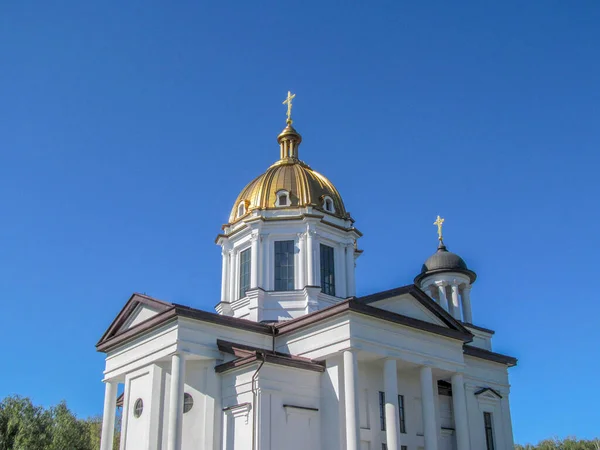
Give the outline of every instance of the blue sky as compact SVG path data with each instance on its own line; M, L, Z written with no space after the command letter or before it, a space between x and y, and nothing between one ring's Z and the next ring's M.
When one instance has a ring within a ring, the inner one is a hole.
M496 330L495 350L519 357L520 365L511 370L513 422L516 442L525 443L552 436L594 437L600 417L598 392L591 383L600 371L597 280L600 120L600 3L595 1L413 2L301 2L165 2L132 0L127 2L0 2L0 297L0 342L4 361L0 397L17 392L47 406L63 399L81 416L101 413L103 356L93 346L133 291L210 310L219 299L220 251L213 242L240 189L279 156L275 137L285 124L285 108L281 103L289 89L296 93L295 124L304 137L299 156L335 183L364 235L357 273L359 295L411 283L422 263L436 248L435 216L444 215L447 248L462 255L479 276L472 293L475 323Z

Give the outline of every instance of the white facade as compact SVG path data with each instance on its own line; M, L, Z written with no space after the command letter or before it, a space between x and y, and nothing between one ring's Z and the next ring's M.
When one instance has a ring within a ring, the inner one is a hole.
M390 450L486 450L491 438L495 450L513 450L512 426L510 418L508 368L516 364L515 358L491 352L492 331L473 325L470 292L473 280L468 271L439 271L421 276L418 286L411 285L356 298L355 280L356 240L361 237L349 215L334 214L337 191L319 197L321 204L289 205L302 195L273 185L273 204L252 209L252 201L237 202L234 206L241 218L225 226L216 243L222 248L222 290L215 314L134 294L98 343L98 350L106 353L104 418L101 450L110 450L117 402L122 406L121 450L161 449L166 450L303 450L307 449ZM295 165L300 137L290 132L280 139L281 149L289 148L285 136L292 135L293 158L281 151L286 164ZM124 386L123 396L117 401L118 385Z

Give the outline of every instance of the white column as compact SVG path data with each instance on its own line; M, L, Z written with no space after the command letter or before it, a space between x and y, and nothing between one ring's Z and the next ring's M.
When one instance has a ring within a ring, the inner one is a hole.
M312 230L310 226L307 229L306 255L307 265L307 285L311 286L315 286L314 261L314 230Z
M420 370L421 391L422 407L424 431L425 450L437 450L438 447L434 400L432 368L428 366L422 366Z
M176 353L172 357L169 406L168 433L167 450L181 450L182 446L182 433L183 411L184 390L185 376L185 362L184 355Z
M260 234L259 237L259 262L258 281L257 286L261 288L265 289L266 283L267 259L266 261L267 247L267 242L268 234Z
M346 246L346 267L347 295L348 297L356 295L355 280L355 264L354 245L350 244Z
M116 407L117 389L118 383L113 381L105 381L105 393L103 417L102 426L100 450L112 450L113 446L114 431L115 423Z
M344 243L339 243L334 250L335 258L334 256L335 279L335 294L337 297L346 298L347 296L347 281L346 279L347 275L345 253L346 255L346 249Z
M386 438L388 450L400 450L399 420L398 403L398 391L397 364L396 359L385 359L384 366L384 379L385 401Z
M225 302L229 300L227 298L228 296L228 286L227 281L228 283L229 261L229 253L224 247L222 250L222 273L221 296L221 302Z
M250 273L251 271L250 289L258 287L259 258L259 247L258 232L253 230L251 238L251 264Z
M458 320L461 320L461 311L459 301L459 288L457 282L455 282L451 284L453 312L453 317Z
M305 233L298 233L298 246L299 250L298 267L298 280L296 284L296 289L303 289L306 285L306 278L305 274L306 260L305 237Z
M452 386L452 393L453 407L455 430L456 434L457 450L470 450L469 433L467 409L463 374L459 373L455 373L451 378Z
M446 294L446 287L447 283L443 281L439 282L434 283L438 288L440 304L445 310L449 312L448 302Z
M472 323L472 313L470 297L471 285L465 285L462 289L462 303L464 322L468 323Z
M359 410L358 370L357 357L354 350L347 350L343 352L344 370L345 417L346 450L359 450L360 439L359 434Z
M232 302L238 299L238 293L236 289L237 282L239 278L239 264L238 260L239 252L235 253L232 249L228 252L229 256L229 301Z

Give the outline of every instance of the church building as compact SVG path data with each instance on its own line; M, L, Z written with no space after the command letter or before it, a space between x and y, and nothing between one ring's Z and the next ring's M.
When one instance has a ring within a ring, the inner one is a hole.
M438 215L438 249L427 259L411 284L357 297L354 271L362 251L358 242L362 236L334 184L298 158L302 137L291 124L292 94L287 94L288 124L278 136L279 159L245 186L233 203L229 219L216 239L222 258L221 294L214 313L134 293L95 347L107 356L104 374L105 394L101 450L112 450L117 407L122 407L120 450L513 450L508 369L517 363L515 358L492 351L493 331L479 325L471 310L471 290L477 276L461 257L447 249L442 238L442 220Z

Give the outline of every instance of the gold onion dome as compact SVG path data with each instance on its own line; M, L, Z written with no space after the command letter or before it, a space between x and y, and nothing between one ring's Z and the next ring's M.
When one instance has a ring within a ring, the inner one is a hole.
M250 182L241 192L238 196L230 214L229 223L234 223L242 219L254 210L269 210L287 208L298 208L311 206L316 210L328 213L339 218L352 220L350 216L346 211L343 201L337 189L328 179L298 159L298 148L302 140L301 136L293 127L289 119L287 125L277 138L280 148L280 159L272 165L262 174ZM288 203L284 205L278 205L278 196L283 192L287 193ZM332 205L326 204L327 200L331 200Z

